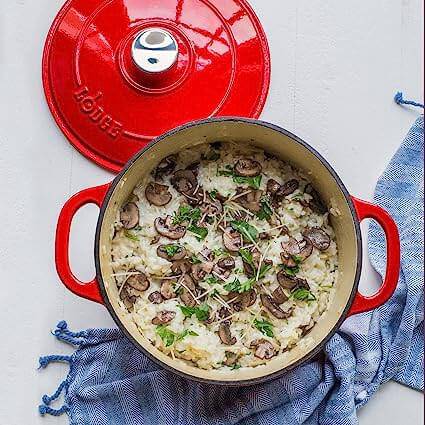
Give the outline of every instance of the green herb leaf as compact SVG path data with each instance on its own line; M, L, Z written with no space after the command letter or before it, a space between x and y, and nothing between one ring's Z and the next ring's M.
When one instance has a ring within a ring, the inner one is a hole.
M225 290L229 292L236 292L240 293L245 292L251 290L255 283L255 278L248 279L248 280L244 282L240 282L240 280L236 278L231 282L227 283L224 287Z
M256 214L259 219L262 220L266 220L270 218L273 213L273 211L269 201L268 197L263 197L260 202L261 207L260 211Z
M209 194L210 198L213 200L215 200L217 195L218 191L214 189L215 190L210 191Z
M176 334L172 331L168 329L165 325L158 325L155 331L160 337L164 343L165 346L167 347L171 346L174 342L176 337Z
M208 234L208 229L204 227L200 227L195 225L190 225L187 230L195 234L198 241L204 240Z
M249 250L242 248L240 250L239 248L239 253L242 258L243 261L250 265L255 269L255 266L253 262L253 258L252 254Z
M316 297L308 290L304 288L299 288L292 292L291 296L295 299L302 301L312 301L316 300Z
M205 280L209 285L213 285L219 282L219 278L215 277L217 276L212 275L208 276Z
M285 272L288 276L296 276L296 273L298 273L300 269L298 265L297 265L293 267L289 267L283 264L280 264L280 268L281 266Z
M232 370L236 370L241 368L242 366L238 364L234 364L230 367L231 369Z
M184 315L186 317L190 317L194 314L199 321L204 321L208 319L209 315L209 306L206 304L201 304L200 306L196 307L189 307L181 305L179 305L179 307Z
M258 275L258 279L260 279L264 278L267 273L272 267L272 265L270 264L262 264L260 268L260 271Z
M232 228L240 233L246 241L253 242L255 243L258 238L258 232L256 228L244 221L240 221L238 220L236 221L231 221L230 223Z
M180 205L177 212L174 213L173 218L173 224L176 225L186 222L190 224L196 224L199 220L201 216L201 210L198 208L194 208L189 205Z
M139 238L134 234L128 230L126 230L128 229L124 230L124 233L125 237L134 241L139 241Z
M187 336L200 336L196 332L188 329L185 329L182 333L177 336L176 341L176 342L182 340Z
M250 177L236 176L236 174L233 178L233 182L240 184L246 184L253 188L254 189L259 189L260 185L261 185L262 175L259 175L254 177Z
M216 248L218 249L214 249L213 252L215 257L219 257L225 254L226 252L221 248Z
M190 258L190 262L193 264L199 264L203 262L197 257L197 256L193 254Z
M178 252L180 252L182 248L179 245L175 244L169 244L162 247L165 249L167 256L171 258L172 257Z
M273 324L265 320L262 320L254 319L254 326L261 332L265 335L269 337L273 337L274 336L273 329Z

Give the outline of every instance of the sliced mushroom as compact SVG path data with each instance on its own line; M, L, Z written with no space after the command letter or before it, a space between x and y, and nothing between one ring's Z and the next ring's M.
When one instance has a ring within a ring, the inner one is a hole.
M150 245L154 245L159 242L160 238L160 235L155 235L157 236L154 236L150 243Z
M327 208L325 204L323 202L318 192L313 188L311 184L307 184L304 190L305 193L309 194L312 198L308 203L308 206L315 212L320 213L318 214L323 214L327 212Z
M131 269L130 272L135 274L130 275L126 280L124 284L129 286L131 288L136 291L136 296L138 291L140 293L145 291L149 288L150 284L149 280L145 274L134 269Z
M225 321L221 323L220 322L218 334L222 343L226 345L234 345L236 342L236 338L231 336L230 326L229 322Z
M136 300L136 296L130 294L128 290L126 289L129 287L125 286L121 289L119 296L120 294L120 298L123 302L126 308L130 311L134 310L133 309L134 304Z
M231 314L230 310L224 306L219 309L217 314L220 319L224 319L230 316Z
M277 304L281 304L288 300L289 299L288 297L284 292L282 288L283 287L278 286L273 292L272 295L273 301Z
M122 224L125 229L132 229L138 225L139 221L139 210L136 204L132 202L128 202L130 203L125 204L122 209L120 213L120 220Z
M171 270L173 274L173 275L177 275L186 274L190 272L192 267L192 265L189 260L185 259L181 259L183 260L178 260L173 262L171 266Z
M284 319L288 318L290 314L283 311L278 305L274 303L272 298L268 295L264 294L261 294L260 297L262 305L274 316L279 319Z
M312 244L308 239L304 238L299 244L300 248L300 251L298 255L302 261L303 261L309 257L312 253L313 249L313 245Z
M321 251L324 251L329 248L331 240L329 236L325 231L320 228L315 227L307 229L303 232L303 236L310 241L312 245Z
M217 198L216 200L207 203L203 206L201 210L203 215L205 215L205 217L212 217L216 215L221 214L223 211L223 207L221 203Z
M202 250L198 253L206 260L209 261L213 261L215 256L213 251L206 246L204 246Z
M181 260L186 257L187 253L186 249L184 247L177 245L170 245L164 244L166 245L161 245L157 247L157 254L158 256L167 260L172 261ZM179 249L170 257L168 254L166 248L171 246L175 246Z
M253 177L257 176L261 173L262 169L261 164L257 161L247 158L242 158L244 159L239 159L236 163L234 167L234 170L237 175L245 177Z
M281 246L283 250L283 251L292 256L298 255L299 254L301 250L298 241L294 238L289 236L289 240L285 242L281 242Z
M171 155L169 156L168 156L162 160L160 162L153 172L155 179L160 178L173 172L176 166L176 157L175 155Z
M260 232L259 235L259 239L263 240L267 240L271 239L272 236L269 233L265 232Z
M206 263L201 263L192 265L191 270L191 277L196 281L200 281L204 279L208 274L210 274L213 269L214 265L211 261Z
M295 179L291 179L282 185L276 193L276 196L280 197L284 197L289 195L296 191L297 190L299 186L299 181Z
M283 287L282 288L291 290L295 288L297 285L297 278L287 275L284 270L282 270L277 273L277 278L279 285Z
M229 367L234 365L236 364L238 359L239 359L239 354L227 351L225 353L225 359L224 364Z
M217 266L221 269L227 270L231 270L234 269L235 265L235 261L233 257L229 256L221 259L217 262Z
M197 179L195 174L191 170L185 169L187 170L179 170L175 171L171 179L172 186L180 193L187 194L192 194L195 190L197 186Z
M253 289L250 290L242 293L238 295L238 297L236 301L232 303L232 306L235 311L242 311L246 308L254 304L257 298L257 294L255 290Z
M283 265L284 265L291 268L296 266L297 264L292 255L290 255L284 251L280 253L281 260Z
M195 307L197 303L195 299L191 293L185 288L183 288L180 294L180 298L181 300L184 304L185 305L189 307Z
M275 180L271 178L267 182L266 188L266 192L273 197L278 191L280 189L281 185Z
M226 249L231 252L238 252L239 250L242 246L242 237L240 233L235 230L231 227L228 227L224 229L223 236L223 243Z
M155 325L159 325L168 323L174 319L176 315L176 313L177 312L164 310L159 312L156 317L153 318L151 322Z
M181 238L185 235L186 231L186 227L181 225L173 225L171 216L167 215L165 219L158 217L155 219L154 224L156 230L159 234L168 238L172 240L176 240Z
M255 268L250 264L244 261L243 262L243 266L245 273L248 277L252 277L256 274L256 270L258 267L261 256L261 255L258 251L254 251L253 253L252 251L252 263L254 264Z
M200 164L199 162L194 162L190 164L186 167L186 170L190 170L191 171L197 176L199 172L199 168Z
M163 298L167 300L176 297L176 294L174 290L174 286L176 282L176 281L168 279L164 280L163 280L161 284L160 293Z
M261 339L253 341L252 340L251 347L255 349L254 356L263 360L266 359L270 359L276 355L276 352L271 342L264 339Z
M263 192L262 190L252 190L244 196L239 197L235 201L243 207L247 209L252 212L256 213L260 211L261 209L261 200Z
M154 291L148 296L148 300L154 304L159 304L163 302L164 301L163 297L159 291Z
M163 206L167 204L172 200L172 196L168 189L168 186L157 183L151 182L146 186L145 193L146 198L150 204L157 206Z

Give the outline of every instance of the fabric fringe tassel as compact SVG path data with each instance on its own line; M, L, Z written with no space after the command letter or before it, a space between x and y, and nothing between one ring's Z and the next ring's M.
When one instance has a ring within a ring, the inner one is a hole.
M50 404L54 401L59 398L63 391L67 395L70 382L70 374L73 364L73 360L72 356L64 355L50 355L46 356L39 357L39 369L44 369L51 363L67 363L71 367L65 380L62 381L56 390L52 395L43 394L42 403L38 408L39 412L42 416L46 415L59 416L69 411L69 406L65 403L58 409L51 408ZM84 341L84 339L87 335L87 331L75 332L68 330L67 324L64 320L58 323L56 330L52 333L57 339L74 346L80 346Z
M420 103L414 101L408 100L404 100L403 97L403 93L398 91L394 97L394 101L399 105L409 105L421 108L423 109L424 107L424 105Z

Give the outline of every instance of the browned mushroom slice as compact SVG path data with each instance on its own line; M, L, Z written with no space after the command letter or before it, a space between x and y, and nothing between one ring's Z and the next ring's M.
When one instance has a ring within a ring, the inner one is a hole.
M229 321L225 321L221 323L220 322L218 334L222 343L226 345L234 345L236 342L236 338L231 336L230 325Z
M242 246L242 237L240 233L235 230L231 227L228 227L224 229L223 236L223 243L226 249L231 252L238 252L239 250Z
M251 347L255 348L255 352L254 353L255 357L259 358L263 360L268 359L266 360L270 359L276 355L276 352L271 342L264 339L260 339L258 340L252 341L251 346Z
M203 214L207 217L212 217L216 215L221 214L223 211L223 207L220 201L216 199L216 200L207 203L203 206L201 210Z
M280 255L283 266L284 265L288 267L295 267L297 264L293 257L285 252L281 252Z
M212 261L214 259L215 255L213 251L206 246L204 246L202 250L199 253L204 259L208 261Z
M195 190L197 186L197 179L195 174L191 170L185 169L187 170L179 170L175 171L171 179L172 186L180 193L187 194L192 194Z
M283 287L278 286L273 292L272 294L273 300L276 304L281 304L288 300L289 299L284 292L282 288Z
M138 225L139 221L139 210L136 204L132 202L130 202L123 206L123 207L120 213L120 220L122 224L125 229L132 229Z
M130 311L134 310L133 309L133 306L136 300L136 296L130 294L128 290L126 289L129 287L125 286L120 290L120 298L123 302L126 308Z
M304 238L299 244L300 248L300 253L299 251L298 257L303 261L309 257L312 253L313 249L313 245L312 244L308 239Z
M157 315L157 316L152 319L152 324L156 325L160 325L168 323L174 319L176 315L176 313L177 312L164 310L165 311L160 311Z
M192 265L191 270L191 277L196 281L200 281L204 279L207 275L208 274L210 274L213 269L214 265L211 261L206 263L201 263Z
M250 211L256 213L260 211L261 209L261 199L263 192L262 190L251 190L249 193L236 199L235 202L239 204Z
M186 170L190 170L191 171L197 176L199 172L199 168L200 164L199 162L194 162L190 164L186 167Z
M291 179L282 185L276 193L277 197L283 197L287 196L291 194L297 190L299 186L299 181L295 179Z
M217 264L218 267L225 270L230 270L234 269L235 265L235 261L233 257L229 256L224 258L223 258L218 261Z
M245 177L253 177L257 176L261 173L262 169L261 164L257 161L247 158L242 158L244 159L239 159L236 163L234 167L234 170L237 175Z
M137 296L137 292L142 292L146 291L149 287L150 283L146 275L143 273L133 269L129 271L135 274L131 274L126 280L124 284L130 286L133 290L137 291L136 294Z
M291 290L295 288L297 285L297 278L287 275L284 270L282 270L277 273L277 278L278 282L282 288Z
M296 288L303 288L309 290L310 290L310 286L307 281L307 280L300 278L296 278L297 284Z
M168 174L170 174L175 169L176 165L176 157L175 155L171 155L169 156L168 156L162 160L160 162L153 172L153 174L156 179Z
M181 301L188 307L195 307L197 303L194 297L187 289L183 287L182 291L181 289L180 297Z
M225 353L225 359L224 364L229 367L234 365L236 364L238 359L239 359L239 354L227 351Z
M174 286L176 282L176 281L168 279L162 281L161 285L160 292L163 298L168 300L173 298L177 296L174 290Z
M260 232L259 235L259 239L262 240L267 240L271 239L271 235L266 232Z
M312 198L308 203L308 206L315 212L320 213L318 214L323 214L327 212L327 208L325 204L323 202L318 192L313 188L311 184L307 184L304 190L305 193L309 194Z
M231 314L230 310L224 306L219 309L217 314L220 319L224 319L230 316Z
M303 232L303 236L310 241L312 245L321 251L324 251L329 248L331 240L329 236L325 231L320 228L315 227L307 229Z
M151 182L146 186L145 193L146 198L150 204L157 206L163 206L169 203L172 198L172 196L167 187L169 186Z
M168 215L165 219L158 217L155 219L154 224L156 231L161 235L173 240L176 240L181 238L185 235L186 231L186 227L181 225L172 225L172 217Z
M158 291L154 291L148 296L148 300L154 304L159 304L163 302L164 300L160 292Z
M293 256L299 254L301 249L300 248L298 241L294 238L289 236L289 240L285 242L281 242L281 246L284 251L288 254Z
M278 305L274 303L272 298L270 296L265 294L261 294L260 297L262 305L274 316L279 319L284 319L288 318L290 314L287 313L282 310Z
M164 244L166 245L162 245L158 246L157 251L157 255L160 257L170 261L174 261L181 260L186 257L187 253L186 249L184 247L177 245L170 245Z
M235 311L242 311L246 308L254 304L257 298L257 294L255 290L253 289L250 290L242 293L238 295L238 297L236 301L232 303L232 306Z
M181 259L183 260L178 260L173 262L171 266L171 270L173 274L173 275L177 275L186 274L190 272L192 265L189 260L185 259Z
M150 243L150 245L154 245L159 242L160 238L160 235L156 235L155 238L154 236Z
M266 190L267 193L272 196L275 195L280 188L281 186L277 181L271 178L267 181Z

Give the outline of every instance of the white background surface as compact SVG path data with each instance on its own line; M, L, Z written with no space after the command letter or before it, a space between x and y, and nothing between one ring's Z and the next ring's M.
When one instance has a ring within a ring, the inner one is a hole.
M41 87L40 66L43 43L50 24L62 3L58 0L0 0L0 209L2 224L0 243L1 302L0 317L1 334L0 351L0 425L66 424L67 417L39 419L36 408L42 395L53 391L67 371L65 367L54 365L40 372L36 370L38 355L71 351L55 340L48 331L64 317L74 329L114 325L104 307L76 297L63 288L57 277L53 259L53 244L56 219L63 203L78 190L110 181L113 176L90 163L71 147L57 128L48 110ZM280 125L299 135L321 152L335 168L351 193L364 199L371 199L375 183L417 115L417 111L396 106L391 100L395 92L401 89L408 96L423 102L423 6L420 0L342 1L318 1L250 0L268 33L272 59L272 79L270 92L262 118ZM422 424L423 399L421 394L390 382L359 413L361 425L396 425L403 423L413 425ZM94 268L92 254L96 207L86 207L74 222L72 237L73 246L72 257L74 268L83 279L91 278ZM376 277L367 265L362 277L362 288L376 286Z

